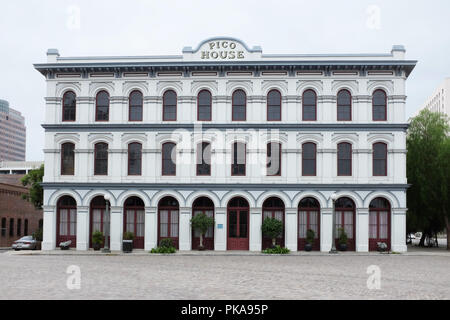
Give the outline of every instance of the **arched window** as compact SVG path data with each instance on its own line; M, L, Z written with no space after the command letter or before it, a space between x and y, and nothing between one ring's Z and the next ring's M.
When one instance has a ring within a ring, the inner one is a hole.
M174 90L169 90L164 93L163 98L163 121L176 121L177 117L177 95Z
M228 235L227 240L227 250L249 250L249 205L246 199L239 197L235 197L228 202L227 211L228 215L227 220Z
M299 251L304 249L306 244L308 230L314 231L314 235L313 250L320 250L320 205L318 201L313 198L309 197L301 200L298 207L298 249Z
M302 102L302 115L303 121L316 121L317 119L317 97L315 91L311 90L307 90L303 93Z
M197 98L198 98L198 108L197 113L198 117L197 120L200 121L211 121L212 117L211 115L212 113L211 111L212 107L212 98L211 93L207 90L204 90L200 91Z
M72 143L65 143L61 145L61 175L74 175L74 153L75 145Z
M351 121L352 119L351 113L352 103L352 98L351 93L347 90L340 90L337 96L337 120L340 121Z
M6 236L6 218L2 218L1 223L1 236L4 237Z
M305 176L316 176L316 144L312 143L308 142L310 143L304 143L302 146L302 175Z
M277 89L276 91L275 89L270 91L267 95L267 120L270 121L281 121L281 94Z
M232 121L246 121L246 101L247 99L246 94L243 90L239 89L235 91L234 92L232 96Z
M101 142L94 145L94 175L107 175L108 173L108 144L106 143Z
M176 144L171 142L167 142L162 145L162 175L165 176L175 176L176 174Z
M178 248L179 236L179 204L177 200L172 197L165 197L159 201L158 206L159 225L158 232L158 244L162 239L166 239L168 238L172 240L176 248Z
M285 221L284 215L285 211L285 207L284 203L280 198L276 197L270 197L264 201L262 208L263 216L263 221L268 218L273 218L282 222L283 224L283 229L284 229ZM262 244L262 248L263 250L271 247L272 243L272 238L263 235ZM282 248L285 244L284 237L284 230L283 230L282 234L276 238L276 245L280 245Z
M384 90L378 89L373 93L372 102L372 109L373 121L386 121L387 119L387 98L386 94Z
M106 228L110 223L110 219L111 215L106 213L106 207L108 204L108 211L111 212L110 209L111 205L109 201L107 202L104 198L104 196L98 196L91 200L90 207L90 237L89 235L90 246L92 246L92 232L99 231L105 234ZM103 244L105 239L103 238ZM109 235L111 235L110 231Z
M382 242L386 243L388 247L389 251L391 246L390 235L391 232L390 227L390 209L391 207L389 201L384 198L376 198L371 201L369 208L369 251L377 251L377 243Z
M373 175L376 176L387 176L387 146L385 143L379 142L381 143L377 143L373 144Z
M137 90L130 92L129 101L129 121L142 121L143 117L143 96L141 92Z
M105 91L99 91L96 97L96 115L95 120L98 121L109 121L109 111L110 99L109 94Z
M338 176L351 176L352 174L352 145L349 143L339 143L337 147L338 169Z
M74 92L70 91L69 91L64 94L63 99L62 117L62 121L75 121L76 119L76 96Z
M135 143L130 143L128 146L128 175L141 175L142 165L142 146L140 143L134 142Z
M214 204L209 198L205 197L200 197L195 200L192 206L192 212L193 216L200 214L205 214L207 217L214 218ZM210 226L205 234L203 238L203 244L204 248L210 250L214 250L214 226ZM196 229L192 229L192 249L198 249L200 242L200 231Z
M234 176L245 176L246 174L246 143L236 142L232 144L232 154L231 175Z
M281 174L281 143L272 142L267 144L267 176L280 176Z
M133 240L133 247L139 249L144 249L144 245L145 215L145 205L141 198L134 196L127 199L124 204L124 221L123 228L124 232L132 232L135 237Z
M202 142L197 145L197 155L196 172L198 176L207 176L211 175L211 147L210 143L206 142Z
M25 236L28 235L28 219L25 219L24 222L24 234Z
M19 218L17 222L17 236L21 237L20 236L22 235L21 231L22 223L22 219Z
M14 218L10 218L9 223L10 221L9 232L9 237L13 237L14 235Z
M56 241L56 245L58 245L62 242L68 241L72 241L70 247L75 247L76 245L77 214L77 205L75 199L70 196L63 196L58 200L57 205Z

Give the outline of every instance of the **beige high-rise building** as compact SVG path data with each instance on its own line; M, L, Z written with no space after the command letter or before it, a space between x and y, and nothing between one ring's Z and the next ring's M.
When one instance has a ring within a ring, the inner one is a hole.
M450 117L450 77L448 77L437 87L433 93L426 101L418 111L417 114L421 110L425 108L435 112L441 112L446 114Z
M9 107L9 102L0 99L0 161L25 161L26 153L26 131L25 120L21 113Z

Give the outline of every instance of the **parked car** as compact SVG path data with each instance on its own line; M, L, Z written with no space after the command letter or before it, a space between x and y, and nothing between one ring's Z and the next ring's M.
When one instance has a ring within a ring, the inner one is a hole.
M38 240L37 242L34 238L33 240L33 236L25 236L15 241L14 242L12 245L12 249L17 250L15 251L27 249L30 250L34 250L38 249Z

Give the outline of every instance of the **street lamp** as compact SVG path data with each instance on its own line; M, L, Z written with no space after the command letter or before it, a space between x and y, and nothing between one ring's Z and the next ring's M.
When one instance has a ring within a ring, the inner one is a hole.
M108 223L110 219L107 219L109 214L109 204L110 198L111 198L109 194L105 194L104 197L106 204L105 214L104 223L107 221L105 227L104 225L105 235L104 247L102 251L102 252L106 253L110 253L109 244L108 237L109 239L109 223Z
M333 206L332 219L332 247L330 251L328 252L331 254L335 254L339 252L336 250L335 241L335 233L336 229L335 222L335 203L338 197L338 196L335 192L331 195L330 199L331 198Z

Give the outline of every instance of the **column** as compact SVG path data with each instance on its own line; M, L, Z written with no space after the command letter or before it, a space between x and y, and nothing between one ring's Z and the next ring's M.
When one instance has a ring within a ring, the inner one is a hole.
M89 206L77 206L77 214L76 237L76 250L80 250L85 251L89 249Z
M331 250L332 244L332 227L333 229L332 220L333 208L322 208L321 210L320 233L320 248L321 252L328 252Z
M297 251L298 243L298 219L297 208L286 208L285 219L285 247L292 251Z
M145 223L144 250L149 251L157 246L157 239L158 235L157 232L158 228L157 213L157 208L155 207L146 207L145 210Z
M179 250L183 250L188 251L192 249L191 242L192 234L190 221L192 216L192 212L191 208L180 208L179 227Z
M110 246L111 250L116 251L118 251L122 250L123 227L123 207L119 206L114 206L116 207L111 207L110 226L110 237L111 241Z
M356 211L356 252L369 252L369 208L358 208Z
M54 250L56 247L56 206L43 206L43 235L42 250Z
M250 219L249 250L252 251L261 251L262 247L262 233L261 229L262 221L262 208L250 208Z
M215 208L215 220L214 241L214 245L215 251L226 251L227 249L227 219L226 208L222 208L218 207L220 208Z
M397 252L407 252L406 239L406 213L407 209L403 208L397 209L392 209L391 220L391 250Z

